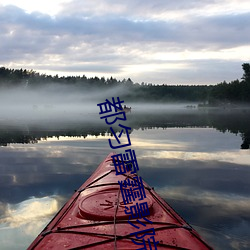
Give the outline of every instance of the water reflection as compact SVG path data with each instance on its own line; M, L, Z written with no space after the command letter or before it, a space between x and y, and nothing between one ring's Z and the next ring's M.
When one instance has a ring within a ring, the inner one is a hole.
M194 111L184 115L182 112L163 114L153 114L149 115L145 112L136 116L132 113L128 122L133 129L131 135L132 149L135 149L140 169L140 175L168 202L190 223L217 249L250 249L250 243L250 200L249 196L250 192L249 180L250 176L250 157L249 150L239 150L243 138L242 133L246 134L250 124L247 118L243 121L234 116L227 118L221 114L209 115L205 112L198 113ZM50 123L47 128L36 125L30 126L28 130L11 128L4 130L2 126L1 138L5 137L5 143L9 146L0 148L0 232L1 249L25 249L58 209L72 194L92 173L103 159L111 150L108 144L108 128L100 126L98 122L91 124L76 123ZM20 138L23 134L37 140L34 144L21 144L14 138Z
M214 128L221 132L225 133L226 131L241 136L242 140L239 145L239 148L244 149L248 149L250 144L250 109L240 110L202 110L197 109L191 110L186 110L182 108L176 110L156 109L135 109L132 113L127 115L128 117L127 125L133 129L170 128L188 128L193 127ZM21 143L25 144L30 143L36 143L40 140L55 137L60 138L60 136L81 137L87 137L88 135L103 136L109 131L109 127L95 115L87 113L80 116L75 116L73 120L64 120L52 119L41 121L20 121L17 123L11 120L2 122L0 124L0 145L5 146L9 145L11 143ZM118 131L118 127L113 127L115 131Z
M30 224L31 221L36 221L41 222L42 218L53 214L58 211L59 208L57 199L55 197L51 196L52 197L35 198L31 198L29 199L16 204L7 204L4 210L5 213L4 218L3 217L0 221L3 225L7 225L12 228L20 227L21 226L25 224ZM30 234L31 233L30 228L26 228L25 232Z
M10 203L3 204L4 207L2 215L0 218L0 240L2 249L23 249L25 245L28 246L30 242L30 238L34 238L37 234L37 230L42 230L46 224L48 220L52 218L62 205L60 201L60 197L51 196L51 197L36 198L32 198L28 199L16 204L8 204Z

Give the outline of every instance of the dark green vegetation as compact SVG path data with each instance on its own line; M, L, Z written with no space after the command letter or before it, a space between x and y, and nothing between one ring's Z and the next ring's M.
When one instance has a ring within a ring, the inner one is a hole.
M132 128L131 133L135 130L141 129L143 130L155 128L156 129L160 128L164 129L173 128L213 128L223 133L228 132L236 135L240 135L242 139L242 143L238 147L242 149L249 149L250 145L250 110L246 109L239 110L229 109L190 110L182 109L181 111L175 112L151 110L142 112L136 110L128 114L126 125ZM91 115L85 114L85 121L77 122L73 121L64 123L51 120L40 122L37 124L32 124L21 122L17 124L0 124L0 146L7 146L12 143L20 143L24 144L29 143L37 143L39 140L62 136L75 137L85 137L88 135L103 136L108 133L111 137L109 126L105 124L105 122L100 120L98 115L96 115L96 120L91 122ZM113 127L115 132L120 131L120 127Z
M60 77L57 75L54 76L38 73L32 70L14 69L10 69L3 67L0 68L0 87L17 87L30 88L34 89L38 87L51 85L52 84L61 84L78 88L85 93L90 90L97 90L99 91L112 89L116 87L121 87L122 89L120 97L128 101L168 102L182 101L202 102L201 106L206 105L213 106L237 104L243 103L248 105L250 102L250 64L245 62L242 66L244 72L241 80L235 80L228 83L225 81L216 85L194 85L190 86L178 85L156 85L145 83L135 83L129 78L121 81L111 77L107 79L95 77L87 78L85 75L81 76L76 76Z
M218 84L213 87L209 96L209 103L217 105L217 104L221 104L222 102L227 103L250 103L250 64L245 62L242 66L244 73L241 79L241 81L237 79L229 83L225 82Z

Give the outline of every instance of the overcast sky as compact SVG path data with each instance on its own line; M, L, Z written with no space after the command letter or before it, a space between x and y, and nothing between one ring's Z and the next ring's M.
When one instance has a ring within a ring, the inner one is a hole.
M41 1L27 0L0 0L0 66L15 68L32 69L41 73L65 75L77 75L113 77L121 79L130 77L134 82L150 82L156 84L215 84L224 80L228 81L240 78L243 74L241 64L250 61L250 0L155 0L128 0L124 1L114 0L45 0Z

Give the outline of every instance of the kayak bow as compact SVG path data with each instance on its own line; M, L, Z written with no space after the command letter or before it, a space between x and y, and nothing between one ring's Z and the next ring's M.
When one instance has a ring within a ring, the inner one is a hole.
M131 219L129 214L124 211L125 206L118 181L132 180L137 174L130 174L116 175L113 162L111 156L115 153L111 153L106 158L99 166L90 178L76 191L72 197L55 216L29 247L28 250L35 249L120 249L153 249L149 242L143 243L142 234L138 238L135 232L154 228L154 238L157 243L157 249L190 249L194 250L203 249L212 249L189 224L174 211L172 207L168 204L147 184L143 181L146 197L143 202L146 201L150 214L143 219ZM137 204L133 202L128 205ZM140 247L144 244L144 248Z

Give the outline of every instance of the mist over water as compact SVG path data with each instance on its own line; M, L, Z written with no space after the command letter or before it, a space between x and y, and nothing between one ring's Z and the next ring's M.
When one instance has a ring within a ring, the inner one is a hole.
M131 113L126 113L127 121L118 121L124 125L131 127L131 142L139 163L141 176L191 224L196 226L198 231L217 249L246 249L250 246L249 237L250 219L246 211L250 210L249 191L249 150L240 150L242 142L249 146L250 130L250 121L249 110L233 109L199 109L196 103L169 103L165 104L129 101L121 96L125 94L129 97L129 92L124 88L118 87L108 91L89 90L63 85L54 85L36 88L0 89L0 190L0 240L4 249L22 249L26 248L62 205L82 183L91 175L98 165L111 150L108 143L110 128L101 117L97 104L113 97L122 99L125 105L132 108ZM16 235L14 243L10 240Z
M81 93L75 89L71 89L70 87L62 86L56 86L52 85L54 86L36 89L5 89L0 92L0 105L1 119L12 119L10 120L20 119L24 121L31 121L47 119L53 120L60 119L66 119L68 115L72 118L81 118L85 115L95 111L94 100L98 100L98 93Z
M70 86L53 84L43 87L33 88L33 89L25 87L20 88L0 89L0 122L25 122L29 123L44 122L48 121L52 122L64 120L65 122L70 120L99 122L98 116L100 111L96 104L105 102L106 98L110 100L113 96L117 100L116 98L124 94L129 95L128 89L120 86L111 90L99 91L98 89L94 90L86 90ZM128 107L132 107L133 112L139 112L141 113L154 111L155 112L160 112L184 110L189 103L159 104L150 103L126 102L125 99L122 105L126 105Z
M126 124L133 129L138 129L142 127L173 127L177 126L184 127L204 127L208 126L223 131L228 130L236 134L240 133L244 141L241 147L248 148L250 140L250 132L247 125L250 123L250 109L223 109L225 108L214 109L198 108L198 103L150 103L146 100L143 102L131 102L129 90L122 86L118 86L111 89L100 90L95 88L89 89L62 84L54 84L41 87L25 87L0 89L0 134L1 144L5 145L11 142L32 141L42 138L46 138L49 130L49 136L61 136L65 135L84 136L88 134L100 135L109 132L109 126L101 119L100 110L97 104L110 100L114 97L116 102L119 96L122 104L132 108L131 112L127 113L127 119ZM11 141L9 136L3 131L9 131L13 134ZM123 98L123 95L127 96L129 101Z

